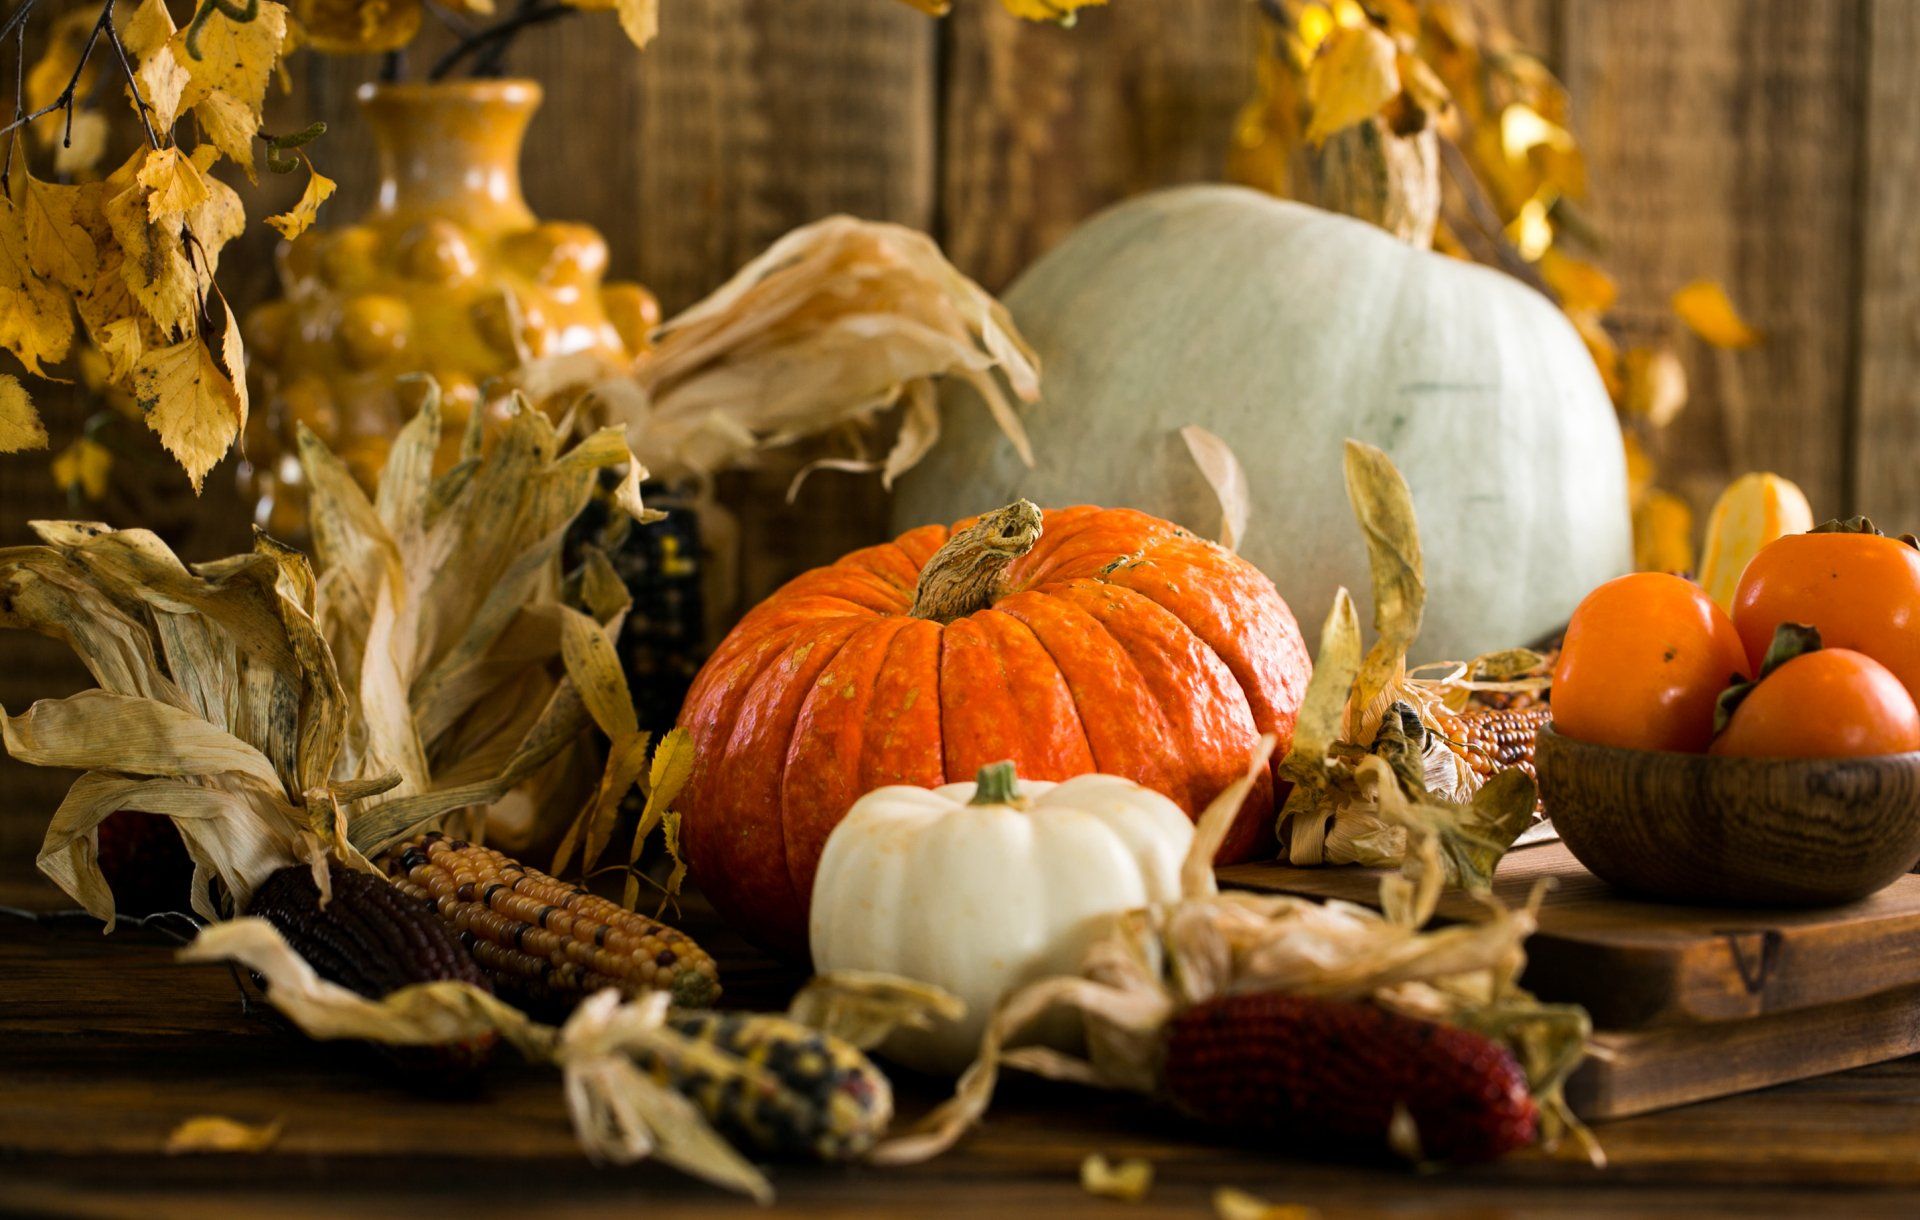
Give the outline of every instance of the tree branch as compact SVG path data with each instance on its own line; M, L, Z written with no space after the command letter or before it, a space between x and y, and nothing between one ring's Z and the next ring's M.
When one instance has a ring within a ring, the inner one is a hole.
M547 3L531 0L510 16L489 26L483 27L461 41L435 61L428 73L428 80L442 80L465 59L489 48L499 48L480 62L490 68L496 69L508 43L523 29L553 21L578 11L565 4Z

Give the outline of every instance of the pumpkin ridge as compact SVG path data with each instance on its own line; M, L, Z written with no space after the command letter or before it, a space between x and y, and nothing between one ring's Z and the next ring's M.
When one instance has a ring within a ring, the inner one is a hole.
M996 606L979 613L983 615L997 614L1016 624L1048 658L1072 707L1072 719L1085 745L1087 756L1094 772L1101 769L1078 693L1072 681L1061 667L1057 656L1031 624L1015 614ZM1024 595L1045 596L1029 589L1004 600ZM994 649L999 652L997 641Z
M1013 614L992 607L969 617L991 647L1003 675L1009 703L1018 711L1023 701L1022 694L1034 694L1040 680L1034 677L1021 678L1010 664L1006 647L1009 641L1001 631L1018 632L1046 657L1052 675L1066 695L1072 714L1049 718L1054 724L1063 724L1070 720L1074 738L1079 744L1079 754L1087 760L1084 768L1069 769L1061 778L1096 769L1091 741L1088 735L1077 698L1052 653L1029 625ZM1050 766L1035 767L1029 760L1022 777L1029 779L1047 779L1059 774ZM1008 755L1017 755L1018 751L1008 751ZM987 621L993 624L992 630L986 626Z
M1162 792L1193 816L1200 807L1190 805L1192 795L1188 773L1170 744L1175 738L1162 706L1123 644L1090 613L1067 600L1036 589L1018 596L1044 601L1057 614L1071 613L1076 628L1092 623L1124 664L1131 682L1114 684L1121 691L1129 685L1138 693L1138 702L1153 715L1154 727L1136 734L1146 749L1128 754L1127 764L1103 755L1084 712L1072 670L1060 663L1060 655L1031 623L1026 624L1059 668L1087 735L1097 772L1120 775ZM1177 783L1179 795L1166 790ZM1017 599L1009 597L1002 605Z

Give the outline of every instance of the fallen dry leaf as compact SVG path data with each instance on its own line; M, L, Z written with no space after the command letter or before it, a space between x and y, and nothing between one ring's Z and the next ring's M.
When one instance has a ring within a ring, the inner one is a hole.
M277 1119L267 1124L247 1124L226 1117L209 1115L189 1118L178 1125L169 1135L164 1148L166 1155L217 1153L252 1153L264 1151L277 1141L282 1131L282 1121Z
M1082 1161L1079 1178L1084 1191L1095 1196L1129 1202L1139 1202L1149 1193L1153 1182L1153 1165L1145 1159L1131 1157L1114 1164L1101 1154L1091 1154Z
M1752 347L1760 343L1764 336L1741 317L1721 284L1708 280L1699 280L1686 285L1674 293L1671 304L1675 312L1696 335L1714 346L1732 349Z

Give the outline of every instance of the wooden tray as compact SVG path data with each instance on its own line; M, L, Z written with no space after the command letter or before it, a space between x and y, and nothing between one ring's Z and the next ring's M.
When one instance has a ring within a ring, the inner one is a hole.
M1640 901L1618 893L1585 870L1559 842L1518 848L1504 859L1495 879L1495 893L1508 904L1521 904L1541 877L1551 881L1535 935L1529 940L1526 985L1546 999L1579 1003L1588 1009L1600 1029L1625 1030L1675 1024L1728 1021L1830 1005L1920 983L1920 875L1907 875L1867 900L1840 908L1788 911L1689 907ZM1300 868L1269 861L1220 869L1223 885L1375 904L1380 871L1348 867ZM1472 897L1453 891L1440 901L1441 919L1473 919L1479 911Z
M1863 903L1817 911L1732 910L1648 903L1621 895L1587 872L1558 842L1510 852L1495 878L1495 892L1508 904L1522 903L1540 878L1551 879L1523 982L1544 999L1580 1003L1595 1017L1595 1052L1570 1082L1567 1095L1578 1113L1596 1120L1643 1113L1920 1053L1920 876L1906 876ZM1221 869L1221 881L1230 886L1373 904L1380 871L1352 868L1304 869L1264 862ZM1478 914L1475 900L1456 892L1442 898L1439 919L1472 919Z

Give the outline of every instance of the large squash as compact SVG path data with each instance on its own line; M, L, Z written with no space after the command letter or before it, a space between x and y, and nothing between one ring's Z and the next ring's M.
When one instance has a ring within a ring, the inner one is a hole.
M1093 501L1142 509L1213 537L1221 514L1179 433L1195 423L1225 438L1249 474L1252 514L1241 553L1267 573L1310 629L1317 629L1338 586L1367 590L1367 550L1355 536L1342 480L1342 443L1350 436L1382 447L1407 477L1419 512L1430 592L1419 650L1424 659L1459 658L1528 641L1563 623L1586 590L1630 568L1631 533L1623 449L1608 397L1577 334L1550 301L1506 275L1410 246L1363 222L1238 188L1205 185L1147 195L1099 215L1027 271L1005 300L1042 360L1042 400L1024 415L1038 465L1029 471L982 411L946 411L947 437L903 480L895 509L896 528L949 519L1024 495L1043 503Z
M680 798L681 844L693 876L724 917L763 946L797 957L806 953L808 900L826 839L858 797L886 785L936 786L972 777L983 766L1009 759L1031 780L1060 780L1098 770L1167 794L1192 817L1241 774L1260 733L1275 732L1286 752L1311 667L1295 618L1262 573L1221 548L1141 512L1083 507L1045 513L1022 501L953 528L928 526L801 575L748 614L725 639L696 679L679 721L694 735L695 769ZM1270 777L1254 788L1220 856L1242 860L1274 849L1274 787Z

